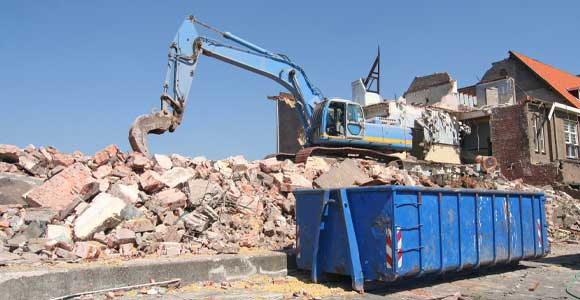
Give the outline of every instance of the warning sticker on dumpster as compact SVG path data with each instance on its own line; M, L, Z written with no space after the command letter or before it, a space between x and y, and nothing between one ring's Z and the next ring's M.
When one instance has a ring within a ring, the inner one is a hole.
M393 268L393 239L392 229L388 225L386 235L386 254L387 268ZM396 256L397 258L397 267L400 268L402 267L402 232L398 226L396 229L396 243L397 241L396 248L397 252Z

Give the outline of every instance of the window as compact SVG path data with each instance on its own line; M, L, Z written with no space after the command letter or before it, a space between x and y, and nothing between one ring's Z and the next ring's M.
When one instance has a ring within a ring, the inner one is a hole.
M540 119L539 116L534 116L533 119L533 136L534 146L535 152L540 153L545 153L545 141L544 128L543 124Z
M564 135L566 147L566 156L569 158L578 158L579 153L578 138L578 122L574 120L564 120Z
M350 122L354 122L359 123L364 121L363 116L362 108L358 105L352 104L348 104L348 109L347 113L348 121Z

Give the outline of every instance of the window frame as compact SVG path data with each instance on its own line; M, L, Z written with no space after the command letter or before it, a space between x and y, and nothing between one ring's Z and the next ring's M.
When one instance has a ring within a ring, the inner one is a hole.
M545 137L544 126L539 121L540 119L538 115L534 115L533 120L533 135L534 149L536 153L540 153L544 154L546 153L545 146Z
M578 159L579 157L578 125L578 121L573 120L569 119L563 119L564 131L564 139L566 151L566 157L570 159Z

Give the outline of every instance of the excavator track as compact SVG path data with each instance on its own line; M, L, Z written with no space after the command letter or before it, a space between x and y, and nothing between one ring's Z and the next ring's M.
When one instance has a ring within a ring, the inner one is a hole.
M391 155L396 152L389 153L385 153L370 149L351 147L326 147L316 146L302 149L297 152L294 159L295 163L305 163L310 156L322 156L345 157L351 157L373 159L389 164L393 164L400 165L401 158Z

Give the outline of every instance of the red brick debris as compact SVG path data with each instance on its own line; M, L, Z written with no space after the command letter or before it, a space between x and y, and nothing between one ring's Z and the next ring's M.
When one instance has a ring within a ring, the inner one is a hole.
M372 160L310 157L306 163L296 164L289 160L278 161L274 158L250 162L240 155L220 160L210 160L203 157L189 158L177 154L165 155L156 154L152 159L135 152L124 153L117 146L111 145L91 156L76 151L70 154L58 152L54 147L35 147L31 145L22 149L12 145L0 145L0 174L40 178L41 183L22 195L23 202L13 204L0 202L0 265L21 259L50 260L77 260L110 257L135 257L149 255L161 255L237 253L243 248L278 249L291 249L295 242L295 200L291 191L300 188L322 188L378 184L414 185L440 187L489 189L546 190L550 198L548 211L553 222L550 231L560 239L577 227L578 220L567 216L575 210L580 217L580 209L567 194L547 188L540 189L524 184L520 181L508 181L497 173L483 175L470 166L457 166L450 172L427 176L419 171L407 171Z

